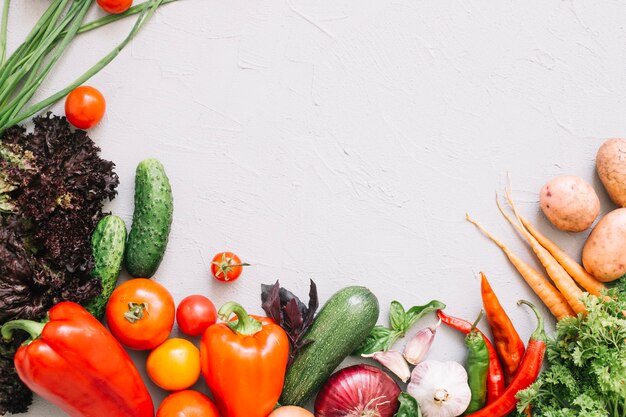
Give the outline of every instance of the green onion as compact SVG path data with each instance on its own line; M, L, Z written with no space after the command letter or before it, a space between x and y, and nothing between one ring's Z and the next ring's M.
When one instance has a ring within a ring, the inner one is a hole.
M27 119L58 101L108 65L135 36L154 14L159 6L178 0L148 0L132 7L124 13L117 15L109 15L88 23L84 23L84 18L95 0L54 0L27 36L23 43L6 60L6 39L8 18L9 0L5 0L0 23L0 134L6 129ZM139 15L129 34L112 51L63 89L42 101L25 108L28 103L66 50L70 43L78 34L90 31L132 15Z
M0 35L0 65L3 65L6 59L6 46L8 26L8 15L10 3L10 0L4 0L1 22L0 20L0 26L1 30Z

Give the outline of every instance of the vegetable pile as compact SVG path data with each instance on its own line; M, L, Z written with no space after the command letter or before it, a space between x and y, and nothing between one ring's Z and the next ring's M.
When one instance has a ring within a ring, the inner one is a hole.
M122 218L103 214L103 202L114 199L119 181L112 162L100 158L99 149L84 131L69 127L92 128L104 117L105 97L95 88L80 85L109 63L136 34L160 5L177 0L149 0L131 8L132 0L97 0L102 9L114 14L85 25L84 19L95 0L54 0L23 43L7 59L5 51L9 0L5 0L0 23L0 358L0 414L25 412L32 399L31 389L72 416L154 416L155 407L144 382L125 349L147 351L146 374L157 387L172 392L158 407L156 417L314 417L304 407L315 398L315 417L503 417L509 415L559 417L626 417L626 140L612 138L599 149L596 160L598 174L612 200L621 207L602 217L588 237L582 255L582 265L552 242L518 211L509 188L505 192L511 211L507 211L496 196L496 204L504 218L527 243L546 273L536 270L469 215L465 217L498 246L558 322L554 337L546 336L543 317L531 302L519 300L534 312L538 325L525 345L486 276L481 272L481 301L484 309L473 323L444 313L445 304L437 300L406 309L397 300L390 303L389 326L379 325L379 299L367 288L355 285L337 290L320 309L316 284L311 279L308 304L278 283L261 286L261 306L267 317L254 316L234 300L217 309L208 297L194 293L177 304L167 288L152 279L165 255L174 214L174 197L162 162L152 158L141 161L136 169L133 219L129 234ZM76 35L133 14L140 14L129 35L108 55L63 90L36 104L28 103ZM592 226L600 211L600 200L591 185L576 176L560 176L548 181L539 193L542 212L559 231L580 232ZM441 323L465 335L466 357L464 364L427 358ZM238 280L248 264L233 252L223 251L213 257L209 271L222 286ZM17 125L68 94L64 117L48 115L35 117L32 131ZM395 346L423 316L437 312L439 323L419 330L400 350ZM214 399L188 389L203 377ZM370 361L337 370L350 355ZM493 340L477 327L485 314ZM200 339L171 337L175 320L182 334ZM117 286L123 266L132 278ZM548 367L540 373L547 352Z
M620 417L626 415L626 281L622 280L615 288L607 292L607 297L584 296L583 301L588 314L563 319L557 323L556 336L549 340L547 355L549 366L541 375L536 383L518 395L520 399L518 410L522 410L531 405L535 415L543 415L553 417Z

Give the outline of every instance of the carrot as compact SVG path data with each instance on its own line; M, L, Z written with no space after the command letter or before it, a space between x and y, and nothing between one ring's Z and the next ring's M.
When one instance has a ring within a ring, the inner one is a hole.
M506 246L488 231L479 223L466 214L466 219L474 225L500 248L534 292L548 308L555 317L559 320L565 317L574 316L574 312L564 297L541 273L537 271L521 259Z
M520 224L516 224L504 211L500 204L496 194L496 202L501 212L504 216L526 239L537 257L558 289L563 295L576 314L585 313L586 309L581 299L583 295L582 291L576 284L572 278L547 250L522 226L517 209L507 189L506 194L507 199L513 210Z
M598 296L607 288L587 272L582 266L563 251L552 241L536 229L532 223L520 214L519 218L524 226L528 231L543 247L549 251L552 255L578 284L591 294Z

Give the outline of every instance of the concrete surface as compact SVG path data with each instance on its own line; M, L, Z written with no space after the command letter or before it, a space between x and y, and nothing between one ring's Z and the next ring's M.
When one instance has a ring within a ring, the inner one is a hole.
M260 284L276 281L305 297L309 277L317 282L322 302L345 285L363 284L378 295L382 309L380 323L387 323L388 304L395 298L408 307L437 298L447 303L450 314L474 318L481 307L477 273L484 269L525 340L536 322L526 309L514 306L520 297L538 302L500 252L463 218L468 211L531 263L532 255L498 213L493 194L504 189L507 171L511 173L515 198L524 214L576 258L587 234L565 234L552 229L538 211L538 190L554 174L577 174L595 184L605 213L612 208L594 173L594 154L604 138L623 135L626 129L626 61L626 1L553 1L287 0L184 0L163 8L129 47L108 67L89 82L104 92L109 106L104 122L90 132L106 157L116 162L121 181L118 198L106 207L131 222L135 164L144 158L157 157L166 165L175 193L175 218L167 255L155 279L169 288L177 301L192 293L208 294L217 305L233 298L260 313ZM132 22L127 20L80 37L42 88L42 95L53 93L96 61L125 36ZM212 280L208 269L213 253L233 249L252 265L236 283L222 284ZM8 42L13 49L49 2L38 0L12 1ZM430 358L464 361L462 338L449 329L441 328ZM37 398L29 417L62 417L61 412ZM166 394L150 384L157 404ZM145 354L134 354L140 369L144 366ZM435 322L429 316L413 330Z

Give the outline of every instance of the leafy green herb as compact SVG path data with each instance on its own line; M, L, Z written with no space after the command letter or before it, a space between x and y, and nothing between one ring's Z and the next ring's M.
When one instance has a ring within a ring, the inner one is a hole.
M33 131L29 133L23 127L15 126L8 129L0 136L0 324L15 319L41 320L53 305L62 301L85 302L101 293L101 281L90 275L93 265L90 235L102 215L103 200L114 198L119 180L113 169L114 164L99 157L100 150L83 130L72 130L65 118L48 116L35 117ZM0 414L25 412L32 395L19 380L13 366L13 355L19 343L6 345L0 338Z
M409 329L424 315L446 307L444 303L434 300L427 304L420 306L414 306L407 311L397 300L391 303L389 316L390 328L385 327L380 325L376 325L368 337L354 353L355 355L370 354L377 352L389 350L398 339L404 337Z
M298 351L313 341L303 338L306 332L313 323L315 314L318 308L319 304L316 284L310 279L309 301L307 306L302 303L300 299L291 292L281 287L278 281L272 285L262 284L262 306L268 317L272 319L284 329L289 337L290 345L290 352L288 366L290 366L295 356Z
M582 299L588 311L587 315L563 319L558 322L555 338L549 340L547 349L548 367L540 376L537 382L527 389L518 393L520 415L527 406L531 404L534 416L565 417L626 417L626 280L622 279L615 288L607 292L608 298L587 295Z
M403 392L399 395L398 399L400 403L399 411L393 417L422 417L421 409L415 398L408 394Z

